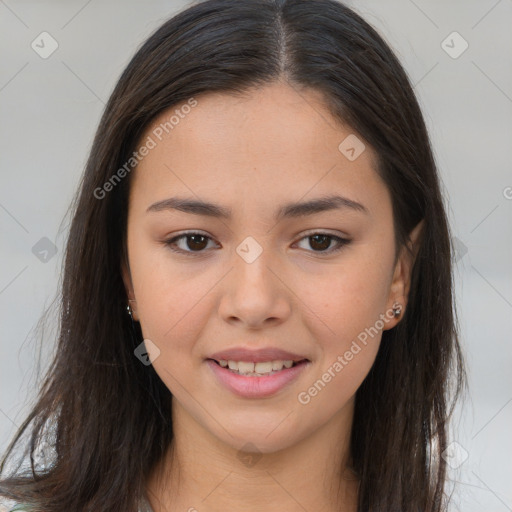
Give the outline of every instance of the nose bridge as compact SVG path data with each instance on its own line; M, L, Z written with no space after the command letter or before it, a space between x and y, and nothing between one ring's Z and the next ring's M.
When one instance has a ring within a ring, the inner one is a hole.
M260 241L256 240L253 236L247 236L236 248L234 257L235 275L237 281L253 288L265 288L272 285L271 281L273 273L270 268L277 265L277 258L271 254L271 249L269 248L268 239L264 240L260 237Z
M233 269L222 301L221 313L226 319L235 317L249 324L256 324L264 321L268 318L282 319L288 315L290 309L289 302L286 297L286 288L277 276L279 265L278 258L271 254L267 243L264 248L254 237L249 236L236 247L232 262Z

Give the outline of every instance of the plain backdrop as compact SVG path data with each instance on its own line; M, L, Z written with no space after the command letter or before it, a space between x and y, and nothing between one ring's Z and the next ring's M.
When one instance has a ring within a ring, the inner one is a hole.
M398 55L415 87L430 133L445 192L452 230L459 252L455 275L459 319L469 375L470 395L453 419L450 433L456 444L449 455L453 471L451 478L457 482L452 510L498 512L512 511L512 435L512 353L510 341L512 325L512 147L512 0L403 0L375 1L363 0L348 3L378 30ZM186 2L117 0L22 1L0 0L0 33L2 48L0 79L0 226L1 246L0 285L0 450L4 450L36 397L38 381L54 349L55 330L45 330L42 354L38 352L39 333L33 330L38 320L57 294L66 230L58 231L79 181L103 107L118 77L140 44L164 21L185 6ZM52 44L59 47L43 59L41 53L52 50Z

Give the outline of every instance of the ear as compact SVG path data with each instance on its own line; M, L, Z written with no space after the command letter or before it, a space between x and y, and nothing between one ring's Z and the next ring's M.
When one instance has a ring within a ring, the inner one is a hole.
M386 311L392 310L393 305L397 303L401 305L401 313L398 317L389 319L384 330L390 329L396 325L400 320L404 313L407 305L410 288L412 269L420 246L422 229L425 221L421 220L410 233L406 244L402 247L398 258L395 267L388 298Z
M129 304L132 310L132 316L134 321L139 321L137 303L135 299L133 287L129 265L126 260L126 258L122 258L121 268L121 272L123 281L127 296L127 304Z

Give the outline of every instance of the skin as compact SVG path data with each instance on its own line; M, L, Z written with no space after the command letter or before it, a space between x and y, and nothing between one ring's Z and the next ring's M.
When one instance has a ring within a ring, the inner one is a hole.
M155 512L180 510L215 511L356 511L357 481L350 469L349 443L355 394L373 364L381 340L382 328L368 342L307 405L299 402L298 394L309 389L351 346L361 332L370 327L398 301L406 307L413 256L402 250L396 265L391 196L375 170L375 155L369 146L352 162L337 147L353 130L331 118L317 90L297 91L281 81L252 91L243 98L212 92L196 98L198 103L140 163L132 175L128 221L128 264L121 269L135 320L140 321L144 337L152 341L161 352L152 365L172 394L174 442L148 481L148 495ZM312 361L297 379L274 395L263 399L240 398L218 383L205 360L216 351L237 346L252 348L274 346L303 355ZM366 206L368 214L345 208L274 222L274 213L281 204L312 199L337 193ZM172 196L205 200L233 209L232 220L219 219L172 210L146 212L149 205ZM248 235L263 248L259 258L248 264L235 250ZM165 242L187 231L197 231L209 237L200 245L184 237L174 244L188 254L175 254ZM328 252L339 244L333 239L315 244L310 238L316 231L351 239L339 252ZM143 135L142 141L179 106L159 116ZM249 442L257 456L249 464L239 457ZM400 319L387 319L383 329L393 328ZM411 236L413 253L420 225Z

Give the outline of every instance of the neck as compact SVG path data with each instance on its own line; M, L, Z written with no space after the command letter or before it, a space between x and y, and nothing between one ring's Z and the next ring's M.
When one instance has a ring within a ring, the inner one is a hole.
M316 431L292 446L269 453L261 453L254 447L253 453L246 444L244 451L228 445L212 435L194 420L175 400L173 406L173 428L175 436L165 456L153 472L148 482L148 495L154 512L185 510L195 511L242 510L249 512L261 511L263 505L265 512L301 512L313 510L327 512L355 512L357 508L357 480L350 468L349 442L353 413L353 402L348 403L338 414Z

